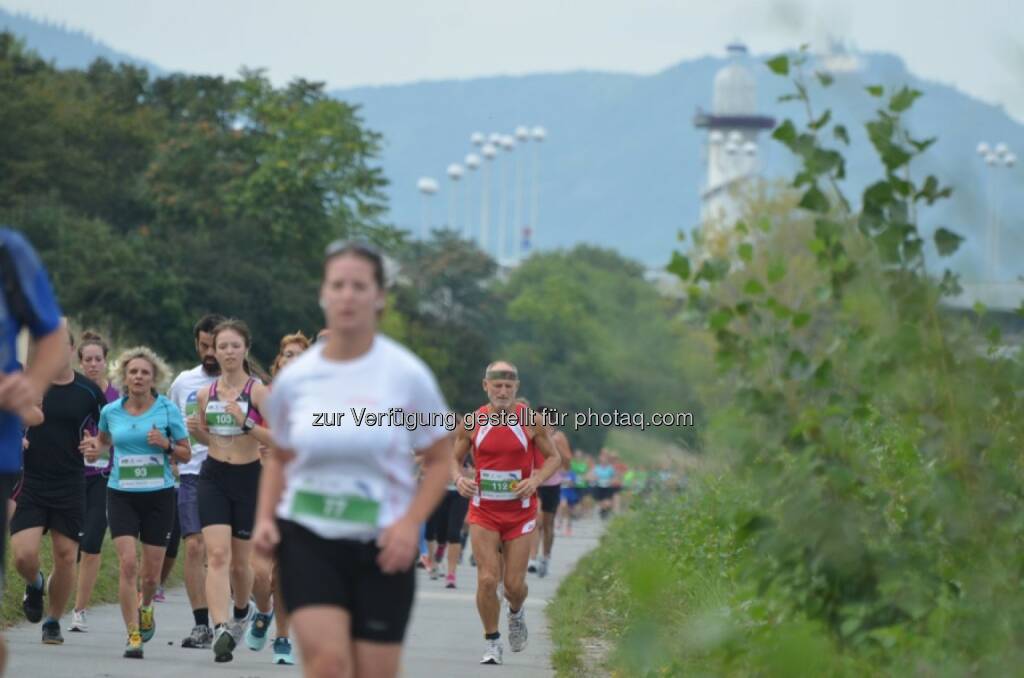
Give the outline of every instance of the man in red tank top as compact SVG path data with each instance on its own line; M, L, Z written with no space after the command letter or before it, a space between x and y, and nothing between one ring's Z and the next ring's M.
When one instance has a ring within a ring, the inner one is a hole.
M481 664L501 664L503 650L498 630L501 604L496 593L504 561L504 594L509 603L509 641L512 652L523 651L528 638L523 607L527 596L526 573L532 540L531 535L536 526L538 502L535 492L559 467L558 454L540 417L527 407L515 402L519 383L517 369L509 362L499 361L488 365L482 385L490 401L468 417L465 425L458 429L455 443L452 476L461 495L470 499L468 519L472 549L478 568L477 606L484 628L487 645ZM466 456L471 450L475 464L475 478L466 477L461 471ZM536 450L544 458L543 466L535 468Z

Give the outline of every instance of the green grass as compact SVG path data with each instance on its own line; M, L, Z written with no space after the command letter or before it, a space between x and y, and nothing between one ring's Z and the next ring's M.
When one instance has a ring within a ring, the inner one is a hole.
M4 628L25 621L21 606L25 585L24 581L15 569L8 536L3 599L0 611L0 627ZM90 606L95 607L101 604L117 602L119 577L117 555L108 534L103 543L101 564ZM43 536L40 557L42 570L48 574L52 572L52 547L49 534ZM182 577L182 561L180 557L166 582L168 587L178 584ZM75 590L73 588L65 613L69 613L73 607ZM183 549L178 555L184 556Z

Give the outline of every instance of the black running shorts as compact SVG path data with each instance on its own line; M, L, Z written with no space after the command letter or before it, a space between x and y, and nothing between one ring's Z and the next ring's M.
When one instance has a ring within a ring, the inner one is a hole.
M42 526L44 534L49 530L53 530L76 542L80 542L82 535L84 522L85 504L84 475L80 484L70 484L59 493L45 493L37 491L34 482L24 482L17 498L16 509L10 521L10 531L12 535L23 530Z
M561 497L561 487L557 485L552 486L541 486L537 488L537 491L540 502L540 510L544 513L556 513Z
M230 525L233 538L247 540L251 538L258 495L261 464L259 460L246 464L231 464L207 457L200 470L198 488L198 500L200 524L203 528L214 525Z
M107 514L112 538L127 536L140 539L143 544L155 546L166 547L173 529L175 496L173 487L154 491L132 492L117 490L107 487Z
M83 535L80 544L81 552L89 554L100 554L104 537L107 529L107 477L100 474L86 477L86 499Z
M277 554L284 603L290 614L305 606L332 605L345 609L351 616L351 634L354 639L382 643L399 644L403 641L410 616L415 592L415 569L411 566L406 572L384 575L377 563L379 548L373 543L340 539L334 540L325 539L296 523L278 519L281 539Z

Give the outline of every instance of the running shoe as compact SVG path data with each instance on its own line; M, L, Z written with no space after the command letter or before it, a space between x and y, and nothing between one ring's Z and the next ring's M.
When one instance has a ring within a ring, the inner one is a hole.
M124 658L134 658L143 659L143 641L141 635L138 631L134 631L129 634L128 639L124 653Z
M43 613L43 602L46 576L41 570L38 577L43 581L43 585L38 587L34 585L26 585L22 605L23 611L27 620L32 623L37 623L42 619Z
M257 651L262 650L267 641L267 633L271 622L274 616L273 612L267 614L257 611L253 617L252 623L249 626L245 634L245 641L250 650Z
M155 634L156 625L155 624L155 612L153 606L151 605L147 607L140 607L138 612L139 614L139 631L144 643L152 639Z
M233 638L236 646L241 643L249 623L255 616L257 609L253 601L251 599L247 606L247 611L245 616L241 618L234 618L226 625Z
M548 572L548 559L542 559L538 561L537 573L540 578L542 578L546 576Z
M42 644L58 645L63 644L64 640L60 628L59 621L54 620L50 620L43 623L41 628L42 632Z
M520 652L527 646L528 636L528 631L525 622L525 605L515 615L510 611L508 616L509 638L510 649L514 652Z
M527 571L530 573L537 573L537 561L532 558L529 562Z
M72 621L68 629L71 632L87 632L88 630L86 610L74 610Z
M163 586L159 586L153 598L153 602L166 602L165 591Z
M429 570L429 576L431 580L435 580L439 579L441 575L439 567L435 566Z
M496 640L487 640L487 645L480 664L484 664L499 665L503 663L503 647L500 638Z
M211 628L207 625L195 625L189 636L183 639L180 646L184 648L207 649L211 647L213 634Z
M273 647L273 663L276 665L295 665L295 660L292 653L292 647L289 638L279 637L274 640Z
M454 574L449 574L446 578L446 584L445 589L456 589L456 579Z
M217 626L214 632L214 637L212 647L215 657L215 661L219 663L231 661L233 658L232 652L237 644L227 625L223 624Z

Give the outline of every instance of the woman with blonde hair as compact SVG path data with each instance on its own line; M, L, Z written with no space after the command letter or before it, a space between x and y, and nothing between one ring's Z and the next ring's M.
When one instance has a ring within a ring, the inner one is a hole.
M149 348L142 346L126 350L118 359L115 371L123 385L124 396L102 408L98 436L84 436L81 448L87 462L93 462L113 445L113 462L107 490L107 512L111 535L120 563L119 600L128 636L124 657L143 658L143 644L156 634L153 603L175 514L172 458L187 463L191 455L185 423L178 408L166 397L157 393L156 387L167 378L169 371L164 361ZM138 540L142 542L141 573L136 553ZM141 576L141 606L137 593L137 580Z

